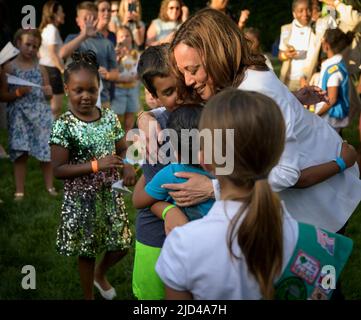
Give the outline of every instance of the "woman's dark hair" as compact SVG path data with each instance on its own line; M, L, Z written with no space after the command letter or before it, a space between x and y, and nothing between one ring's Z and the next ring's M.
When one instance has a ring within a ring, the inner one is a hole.
M77 50L71 56L72 62L68 64L64 73L64 83L68 83L70 76L73 72L78 71L82 69L86 69L87 70L94 74L97 78L99 83L100 79L98 71L99 66L97 62L97 58L95 52L91 50L86 50L88 51L81 52Z
M184 44L189 47L195 49L203 61L203 66L207 74L213 81L213 93L215 94L223 89L227 87L238 87L243 80L247 69L250 68L261 71L265 71L269 70L265 62L265 57L259 53L256 54L251 52L251 41L247 39L235 23L228 17L224 14L214 9L207 8L199 11L184 22L176 32L170 46L170 59L172 70L178 82L177 86L179 98L184 101L193 101L189 94L189 89L194 89L191 87L187 88L183 74L178 69L174 54L174 49L180 44Z
M201 115L203 109L202 105L194 104L184 104L170 114L167 124L167 130L171 129L170 134L170 142L172 146L178 153L178 158L179 162L196 166L198 165L199 138L198 131L198 127ZM190 150L186 153L180 151ZM196 130L191 131L192 129Z
M330 46L334 54L338 54L340 53L349 46L352 42L354 37L354 33L352 32L347 32L346 34L339 29L337 28L335 29L330 29L326 30L324 37L324 39Z

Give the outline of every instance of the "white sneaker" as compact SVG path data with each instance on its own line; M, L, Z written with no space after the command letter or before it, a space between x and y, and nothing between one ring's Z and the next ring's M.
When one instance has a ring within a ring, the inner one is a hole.
M99 291L102 297L107 300L113 300L116 296L116 292L114 288L112 287L108 290L103 290L99 284L94 279L94 284L95 286Z

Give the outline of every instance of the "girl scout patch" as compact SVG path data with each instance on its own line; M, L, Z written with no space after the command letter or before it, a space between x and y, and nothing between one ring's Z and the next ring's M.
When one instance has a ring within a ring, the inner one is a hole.
M300 250L297 255L295 260L291 267L291 271L302 279L304 279L307 283L312 284L315 280L320 270L320 262L318 261L314 258L308 255L304 252Z
M326 250L326 252L332 256L334 255L335 242L335 238L331 237L328 236L328 234L320 229L317 229L317 241L321 246L322 248Z

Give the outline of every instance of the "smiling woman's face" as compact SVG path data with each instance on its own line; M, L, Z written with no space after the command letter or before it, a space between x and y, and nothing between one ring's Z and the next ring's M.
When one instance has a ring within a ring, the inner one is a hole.
M202 100L206 101L211 98L214 94L214 87L213 82L205 70L203 61L199 53L196 49L190 47L183 43L179 43L174 49L174 56L179 70L183 75L186 86L191 87L195 90Z

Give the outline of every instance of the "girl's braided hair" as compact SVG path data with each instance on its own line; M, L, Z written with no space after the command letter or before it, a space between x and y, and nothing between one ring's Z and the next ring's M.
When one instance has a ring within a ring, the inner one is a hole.
M95 52L91 50L86 50L88 51L81 52L77 50L71 56L72 62L68 64L66 69L64 73L64 83L68 83L71 73L83 69L85 69L96 75L99 83L100 79L98 71L99 66L97 62L97 58Z

